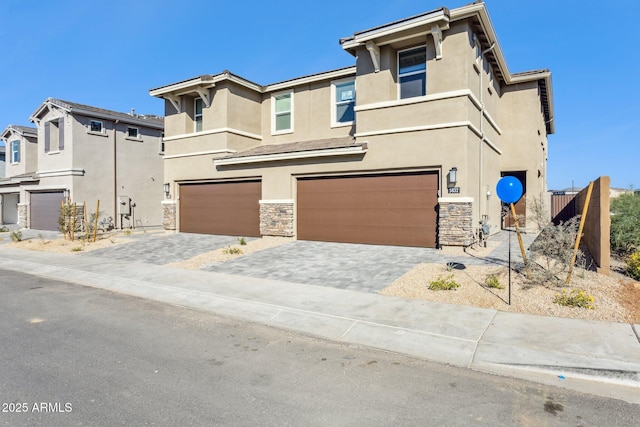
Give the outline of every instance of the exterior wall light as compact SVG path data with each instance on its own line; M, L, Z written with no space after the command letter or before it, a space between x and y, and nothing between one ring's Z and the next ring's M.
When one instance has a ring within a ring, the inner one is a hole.
M168 183L164 183L163 185L164 193L169 193L170 191L170 184Z
M69 189L65 189L63 192L63 196L65 200L68 200L70 196L70 191Z
M452 167L449 172L448 177L449 175L449 183L455 185L455 184L457 181L457 167Z

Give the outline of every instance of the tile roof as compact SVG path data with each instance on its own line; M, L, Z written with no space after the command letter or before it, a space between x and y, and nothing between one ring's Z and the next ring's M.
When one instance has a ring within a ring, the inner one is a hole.
M83 110L87 112L93 112L98 114L107 115L127 121L134 120L139 120L158 125L163 125L163 117L152 115L148 115L132 113L126 113L94 107L86 105L53 98L48 98L47 101L58 106L68 110Z
M241 151L225 157L222 159L229 159L253 156L262 156L266 155L290 153L309 151L324 150L353 147L366 147L366 143L356 143L354 137L345 137L339 138L321 139L281 144L273 144L261 145L247 150Z

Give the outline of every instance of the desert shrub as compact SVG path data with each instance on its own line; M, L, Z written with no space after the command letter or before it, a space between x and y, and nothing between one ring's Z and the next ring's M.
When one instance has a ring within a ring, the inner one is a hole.
M443 278L439 275L435 280L429 282L428 288L431 290L453 290L461 286L453 280L454 275L453 274Z
M5 226L0 226L0 232L5 232L9 231L7 227Z
M624 255L629 254L640 249L640 194L634 194L630 193L621 195L611 201L611 220L610 233L611 247L613 251L620 255Z
M640 251L637 251L631 254L627 260L627 267L626 272L628 275L636 280L640 280Z
M487 276L485 280L485 285L490 288L499 289L504 289L504 286L500 284L500 282L497 276L492 274L492 275Z
M587 294L586 291L579 289L575 289L568 292L565 290L555 296L553 302L562 306L575 307L585 308L590 309L594 309L594 304L595 298L591 295Z
M71 251L74 252L78 252L83 251L83 248L79 246L78 246L71 248Z
M569 271L574 251L579 225L579 217L577 216L568 221L557 224L550 223L543 229L530 247L530 251L533 259L540 263L542 268L538 268L532 269L532 281L541 283L550 282L554 282L558 280L558 275ZM584 265L585 261L585 255L579 248L576 255L576 264L580 265Z
M13 242L17 242L22 241L23 237L21 231L17 230L10 232L10 238L11 238Z
M226 254L238 255L243 253L242 250L236 247L234 247L228 246L228 247L223 249L222 251L225 255Z
M237 240L239 240L239 244L242 245L247 245L246 239L243 237L241 237Z

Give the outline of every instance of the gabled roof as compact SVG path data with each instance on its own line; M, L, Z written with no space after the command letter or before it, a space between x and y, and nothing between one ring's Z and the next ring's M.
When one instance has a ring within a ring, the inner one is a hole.
M61 100L53 98L47 98L35 112L30 117L30 121L37 123L44 113L51 108L56 108L61 109L71 114L76 114L84 116L114 120L118 120L122 122L140 125L159 129L163 129L163 117L152 115L137 114L133 112L129 113L119 112L86 105L68 101Z
M214 87L217 83L225 81L230 81L253 90L259 93L264 93L297 86L314 82L344 77L351 75L355 75L356 71L354 66L347 67L313 74L266 85L260 85L237 75L226 70L221 73L213 75L203 75L167 85L152 89L149 92L151 96L162 98L170 96L177 96L185 94L196 93L200 90L208 89Z
M33 127L22 126L16 125L8 125L7 127L0 135L1 138L6 139L10 137L11 133L15 133L23 137L37 137L37 128Z

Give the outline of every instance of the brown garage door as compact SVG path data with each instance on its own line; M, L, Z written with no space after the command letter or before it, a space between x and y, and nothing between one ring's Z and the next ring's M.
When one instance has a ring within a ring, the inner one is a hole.
M60 215L61 207L61 203L64 197L62 191L53 191L49 192L35 192L30 194L30 228L40 230L58 230L58 222Z
M299 179L297 201L298 238L304 240L428 247L436 247L437 203L438 173L421 173L417 174L384 175L309 179Z
M261 181L244 181L238 182L187 184L180 185L180 231L194 233L260 237L259 215L259 202L261 195Z

